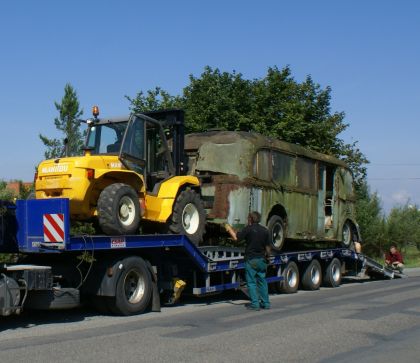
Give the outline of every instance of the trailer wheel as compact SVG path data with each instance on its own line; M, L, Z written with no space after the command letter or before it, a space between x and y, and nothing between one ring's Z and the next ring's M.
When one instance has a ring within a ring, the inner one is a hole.
M108 306L113 313L120 315L128 315L141 313L145 311L151 302L152 290L153 287L151 277L148 269L144 260L139 257L128 257L121 262L123 269L116 285L115 297L107 299L108 301Z
M321 266L318 260L314 259L307 265L303 273L301 282L302 284L302 288L305 290L318 290L322 282L322 271Z
M205 229L206 220L206 216L202 201L197 193L193 190L189 189L185 189L180 193L175 202L171 219L169 223L169 230L173 233L186 235L195 245L199 245L202 242Z
M126 234L134 234L138 231L140 219L140 205L138 196L134 189L130 186L122 183L115 183L106 187L101 193L98 200L98 219L99 225L103 232L109 235L115 234L119 235Z
M284 245L285 240L286 236L284 223L283 219L279 216L278 215L274 215L269 219L267 227L268 228L271 239L273 249L280 251Z
M339 287L341 283L342 274L341 273L341 263L339 259L335 258L333 258L330 263L326 266L326 268L324 272L323 281L324 285L328 287Z
M285 267L282 273L283 278L284 278L279 284L279 290L280 292L289 294L298 292L297 291L299 286L299 270L297 265L294 261L290 261Z

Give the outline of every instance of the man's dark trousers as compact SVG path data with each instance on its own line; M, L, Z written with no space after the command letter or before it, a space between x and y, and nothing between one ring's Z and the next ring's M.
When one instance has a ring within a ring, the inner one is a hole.
M261 306L264 308L269 308L270 304L268 294L268 288L267 283L265 278L267 266L266 262L264 258L253 258L245 262L245 271L248 290L249 296L251 300L251 308L260 308L260 299L261 301Z

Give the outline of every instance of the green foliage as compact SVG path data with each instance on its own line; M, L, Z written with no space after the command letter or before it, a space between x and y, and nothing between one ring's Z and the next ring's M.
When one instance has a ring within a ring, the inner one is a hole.
M55 127L64 135L63 139L49 138L41 134L39 136L41 140L46 147L45 156L46 159L57 158L61 157L65 155L71 156L80 154L83 143L83 135L80 130L80 123L77 119L83 114L83 110L79 110L79 103L76 92L70 84L66 84L64 90L64 95L60 103L54 102L56 108L59 113L59 117L55 118L54 121ZM65 140L67 140L67 144L66 146Z
M403 255L403 259L405 267L420 267L420 253L419 249L414 246L409 245L402 249Z
M72 221L72 223L70 229L70 235L79 235L77 236L84 235L92 235L96 234L96 231L92 223L77 221Z
M146 95L141 91L137 94L135 98L131 98L128 96L124 96L129 100L130 104L130 110L135 113L140 113L155 110L178 108L182 107L182 103L180 98L176 96L172 96L168 93L160 88L161 87L157 87L153 90L148 90Z
M15 194L14 190L7 188L7 184L8 184L6 181L0 180L0 200L12 201L15 199L27 199L30 194L34 191L34 189L33 185L28 186L24 184L21 180L14 180L11 182L17 182L19 185L19 190L18 194Z
M382 211L382 209L378 195L375 193L371 194L366 183L362 183L357 190L356 215L363 241L363 252L369 255L376 256L381 256L385 247L384 244L387 238L386 235L386 221Z
M395 243L400 249L404 249L409 244L416 245L419 250L420 246L420 212L417 206L408 204L403 206L395 207L392 209L388 217L387 232L389 243Z
M357 198L356 207L357 219L363 240L363 252L368 255L378 257L378 261L383 261L383 254L388 251L391 244L396 244L399 249L404 252L410 251L410 264L415 265L419 253L413 253L414 249L420 250L420 212L416 206L410 205L399 206L392 209L387 217L384 216L378 195L370 192L366 183L362 183L357 190Z
M247 130L251 131L250 126L252 123L251 117L253 93L252 82L243 79L241 74L234 72L231 74L227 72L221 72L217 69L214 70L207 66L199 79L190 74L190 84L183 89L183 107L186 112L186 128L188 132L200 132L215 128L230 130Z
M190 76L188 85L183 89L182 96L173 96L159 88L144 93L140 91L134 99L127 97L131 104L131 109L140 112L156 109L175 108L182 108L186 111L185 122L187 132L200 132L212 129L218 129L252 131L277 138L344 159L351 167L357 183L362 183L366 175L365 165L368 161L357 147L357 143L346 144L338 135L349 126L344 121L344 112L331 113L331 87L323 89L308 76L304 82L298 83L293 79L289 66L282 69L270 66L264 78L251 80L244 79L241 73L220 71L207 66L199 77Z
M96 261L98 261L94 258L93 253L87 251L83 251L83 253L81 255L77 256L77 259L90 264Z
M15 196L12 190L8 189L7 186L7 182L0 180L0 200L12 201L13 200Z

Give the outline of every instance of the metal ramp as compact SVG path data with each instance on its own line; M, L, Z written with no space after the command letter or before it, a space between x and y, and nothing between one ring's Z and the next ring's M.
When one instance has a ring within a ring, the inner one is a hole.
M402 277L393 270L383 265L368 257L361 254L359 254L359 259L362 261L363 265L362 270L368 275L372 277L382 277L392 279L396 277Z

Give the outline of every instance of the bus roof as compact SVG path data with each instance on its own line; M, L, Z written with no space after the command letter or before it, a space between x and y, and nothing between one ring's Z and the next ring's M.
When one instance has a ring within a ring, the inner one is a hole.
M207 132L187 134L185 138L185 150L198 150L203 143L224 144L231 144L246 141L253 145L256 150L263 148L271 148L291 154L305 157L348 168L347 164L343 161L333 156L317 152L298 145L283 141L273 138L264 136L255 132L235 131L207 131Z

